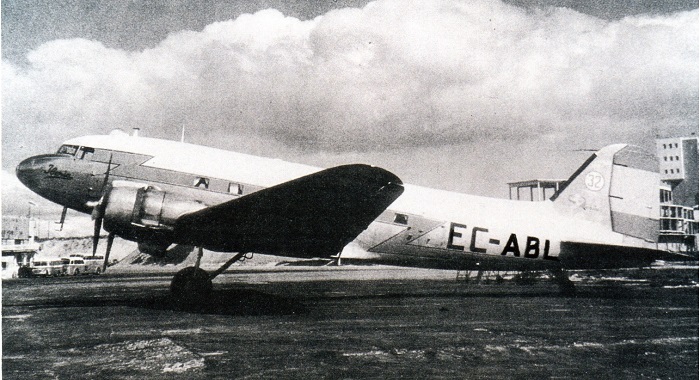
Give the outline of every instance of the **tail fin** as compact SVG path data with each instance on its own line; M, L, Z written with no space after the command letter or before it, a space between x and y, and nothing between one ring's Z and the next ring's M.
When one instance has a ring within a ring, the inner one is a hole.
M608 146L595 153L572 175L555 195L551 198L559 212L608 226L612 231L651 242L657 242L659 227L659 187L660 183L659 164L656 156L647 152L636 146L618 144Z

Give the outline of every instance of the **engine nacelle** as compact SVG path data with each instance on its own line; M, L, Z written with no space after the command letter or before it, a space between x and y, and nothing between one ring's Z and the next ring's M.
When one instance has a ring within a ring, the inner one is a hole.
M183 214L199 210L206 207L206 205L182 198L175 194L164 191L156 187L132 182L120 181L114 183L112 190L107 194L104 216L104 229L123 238L152 246L167 248L173 240L172 231L176 220Z

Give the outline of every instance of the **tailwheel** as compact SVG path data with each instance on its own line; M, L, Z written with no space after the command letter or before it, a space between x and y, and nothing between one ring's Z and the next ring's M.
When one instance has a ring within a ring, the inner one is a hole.
M564 269L558 268L551 271L554 277L555 282L558 284L561 294L565 296L574 296L576 293L576 289L574 283L570 280L568 275Z
M172 281L170 287L172 295L177 301L189 303L201 301L207 299L211 294L213 287L210 275L205 270L194 267L188 267L177 272Z

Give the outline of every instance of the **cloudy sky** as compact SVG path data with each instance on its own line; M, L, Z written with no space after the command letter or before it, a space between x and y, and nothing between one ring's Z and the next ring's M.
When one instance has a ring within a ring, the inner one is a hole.
M26 213L26 199L35 199L14 179L14 166L26 156L54 151L64 139L86 134L105 134L116 128L141 127L141 135L179 140L181 128L186 127L188 142L322 166L361 162L383 166L410 183L488 196L507 197L507 182L535 178L566 178L593 150L618 141L653 148L654 137L690 135L698 130L698 13L696 1L578 1L563 0L375 1L201 1L102 1L8 0L2 2L2 181L3 214ZM53 215L61 211L42 202L35 212Z

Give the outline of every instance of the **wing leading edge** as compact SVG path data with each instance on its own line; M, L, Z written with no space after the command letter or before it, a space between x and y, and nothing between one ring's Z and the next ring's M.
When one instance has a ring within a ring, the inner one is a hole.
M397 176L381 168L358 164L330 168L247 195L215 206L184 215L178 219L175 225L174 234L178 243L197 245L213 251L252 252L302 257L327 257L336 254L359 234L403 192L402 182Z

